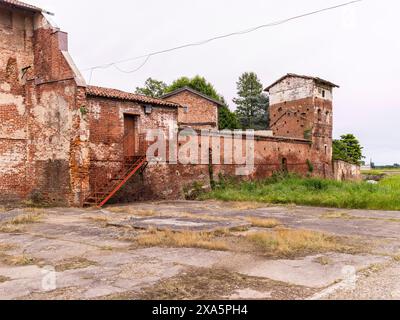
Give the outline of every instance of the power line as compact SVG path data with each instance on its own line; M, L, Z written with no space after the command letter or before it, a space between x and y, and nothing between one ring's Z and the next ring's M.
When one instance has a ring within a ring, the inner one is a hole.
M334 6L328 7L310 12L295 16L285 19L265 24L254 27L244 30L227 34L217 36L204 40L197 42L182 45L163 50L152 52L147 54L134 57L122 60L112 62L107 64L95 66L82 70L85 71L91 71L90 78L91 78L94 70L99 69L106 69L110 67L113 67L119 71L127 74L137 72L146 65L150 58L154 56L179 50L186 48L204 45L214 41L219 40L230 37L242 35L254 32L260 29L277 26L286 23L296 20L328 11L337 9L343 7L352 5L356 3L364 1L365 0L355 0ZM146 60L138 67L132 70L125 70L116 65L119 64L137 60L144 59Z

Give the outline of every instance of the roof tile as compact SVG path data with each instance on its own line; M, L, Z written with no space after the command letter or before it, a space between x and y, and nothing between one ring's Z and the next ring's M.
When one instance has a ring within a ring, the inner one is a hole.
M115 99L131 101L142 103L162 106L171 107L180 107L179 104L164 100L149 97L141 95L126 92L115 89L99 87L95 86L88 86L86 90L87 95L91 96L108 98Z
M276 81L265 89L267 92L273 87L280 82L289 77L293 77L307 79L313 80L319 83L321 83L332 87L336 87L339 88L339 86L329 81L316 77L301 75L290 73L287 74Z
M42 9L32 5L16 0L0 0L0 4L3 3L7 5L13 6L26 9L33 11L41 12L43 11Z

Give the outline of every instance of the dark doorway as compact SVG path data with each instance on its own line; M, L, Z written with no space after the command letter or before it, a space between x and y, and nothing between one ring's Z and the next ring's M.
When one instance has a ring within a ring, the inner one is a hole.
M284 173L288 173L288 162L286 158L283 158L282 161L282 170Z
M124 147L124 157L127 158L131 158L136 156L136 128L137 116L129 115L124 115L124 137L123 141Z

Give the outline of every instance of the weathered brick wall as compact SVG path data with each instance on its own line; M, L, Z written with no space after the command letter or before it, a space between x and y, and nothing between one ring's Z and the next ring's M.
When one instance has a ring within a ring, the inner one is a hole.
M85 171L88 165L85 142L88 132L79 106L85 104L85 97L76 82L74 69L68 61L66 34L52 28L41 14L34 13L16 8L5 9L1 6L0 26L0 201L35 199L42 202L62 204L80 204L82 191L88 187Z
M218 105L204 98L189 91L184 91L172 96L167 98L167 100L177 103L183 106L183 108L179 108L179 113L178 122L183 126L189 126L195 129L218 129Z
M28 142L27 139L27 113L24 94L24 83L21 79L21 69L26 66L32 65L34 59L33 50L33 15L28 15L18 12L14 12L1 6L0 13L0 199L12 200L21 198L25 195L26 189L26 170L25 170L27 158L26 150Z
M95 190L102 186L109 184L118 172L123 168L124 156L124 147L123 143L124 133L124 114L136 116L136 148L137 154L145 154L145 137L149 129L161 130L168 138L170 134L170 129L177 120L178 112L176 108L166 108L153 106L151 114L145 114L143 105L131 101L127 101L97 97L88 97L90 136L90 182L91 190ZM131 190L130 194L125 193L119 196L133 199L140 194L152 194L152 189L148 185L159 184L165 186L161 180L161 175L156 181L152 180L151 175L146 173L145 183L140 185L139 190Z
M306 79L299 77L287 77L269 89L270 97L270 109L271 127L275 136L286 137L292 137L300 139L306 139L312 142L312 150L310 159L315 165L315 171L327 177L333 177L333 173L331 165L332 161L332 143L333 123L332 88L326 85L319 83L312 79Z

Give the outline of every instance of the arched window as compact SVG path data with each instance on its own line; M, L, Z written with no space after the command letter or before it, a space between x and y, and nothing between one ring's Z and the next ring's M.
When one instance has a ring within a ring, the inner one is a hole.
M330 120L330 112L328 111L326 111L326 121L329 125L331 121Z

